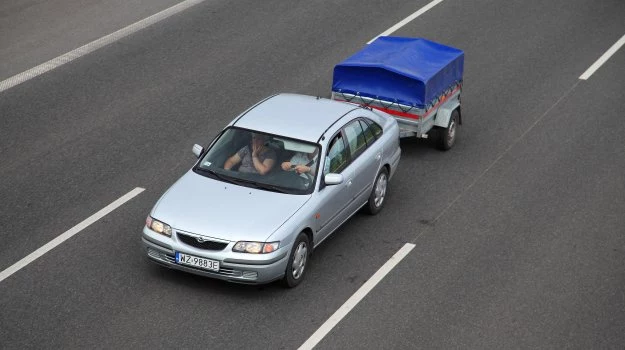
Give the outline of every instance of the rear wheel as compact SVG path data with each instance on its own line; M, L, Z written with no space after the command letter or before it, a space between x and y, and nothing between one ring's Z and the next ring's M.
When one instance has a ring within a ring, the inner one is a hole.
M452 148L455 142L457 135L457 128L459 121L459 114L457 109L452 112L449 123L448 127L443 129L443 128L439 129L439 149L446 151Z
M388 181L388 172L385 166L380 171L374 183L373 188L368 201L367 206L367 210L371 215L375 215L381 210L384 203L387 191Z
M307 235L303 232L301 232L296 239L291 251L283 280L283 284L287 287L292 288L297 286L303 279L311 249L310 242Z

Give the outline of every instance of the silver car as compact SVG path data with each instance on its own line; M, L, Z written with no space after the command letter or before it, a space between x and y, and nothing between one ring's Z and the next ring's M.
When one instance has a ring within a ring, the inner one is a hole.
M383 112L322 98L291 94L279 94L263 100L233 120L206 149L195 144L192 151L199 158L194 166L162 195L147 218L142 237L145 252L151 260L171 268L210 277L241 283L266 283L281 279L287 287L294 287L302 281L313 249L362 207L372 214L379 212L384 204L388 182L396 170L400 159L399 130L396 120Z

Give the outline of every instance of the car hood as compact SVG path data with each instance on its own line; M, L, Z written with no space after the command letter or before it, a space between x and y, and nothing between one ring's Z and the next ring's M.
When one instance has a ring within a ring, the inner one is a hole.
M189 171L173 185L159 200L152 211L152 217L168 224L175 230L180 230L205 236L233 241L245 240L250 241L264 241L290 217L310 199L310 195L298 195L279 193L236 185L205 177Z

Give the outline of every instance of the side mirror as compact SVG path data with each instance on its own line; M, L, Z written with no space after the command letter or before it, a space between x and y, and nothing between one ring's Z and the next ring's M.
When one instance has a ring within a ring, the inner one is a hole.
M193 154L198 158L199 158L203 151L204 150L203 147L195 143L192 149Z
M341 184L343 181L343 175L341 174L334 173L330 173L325 175L324 180L325 185L334 185Z

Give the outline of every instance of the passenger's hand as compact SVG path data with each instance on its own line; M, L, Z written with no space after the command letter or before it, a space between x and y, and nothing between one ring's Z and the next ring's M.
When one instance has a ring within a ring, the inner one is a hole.
M295 167L295 171L299 174L305 173L311 170L310 169L310 168L304 165L298 165Z

